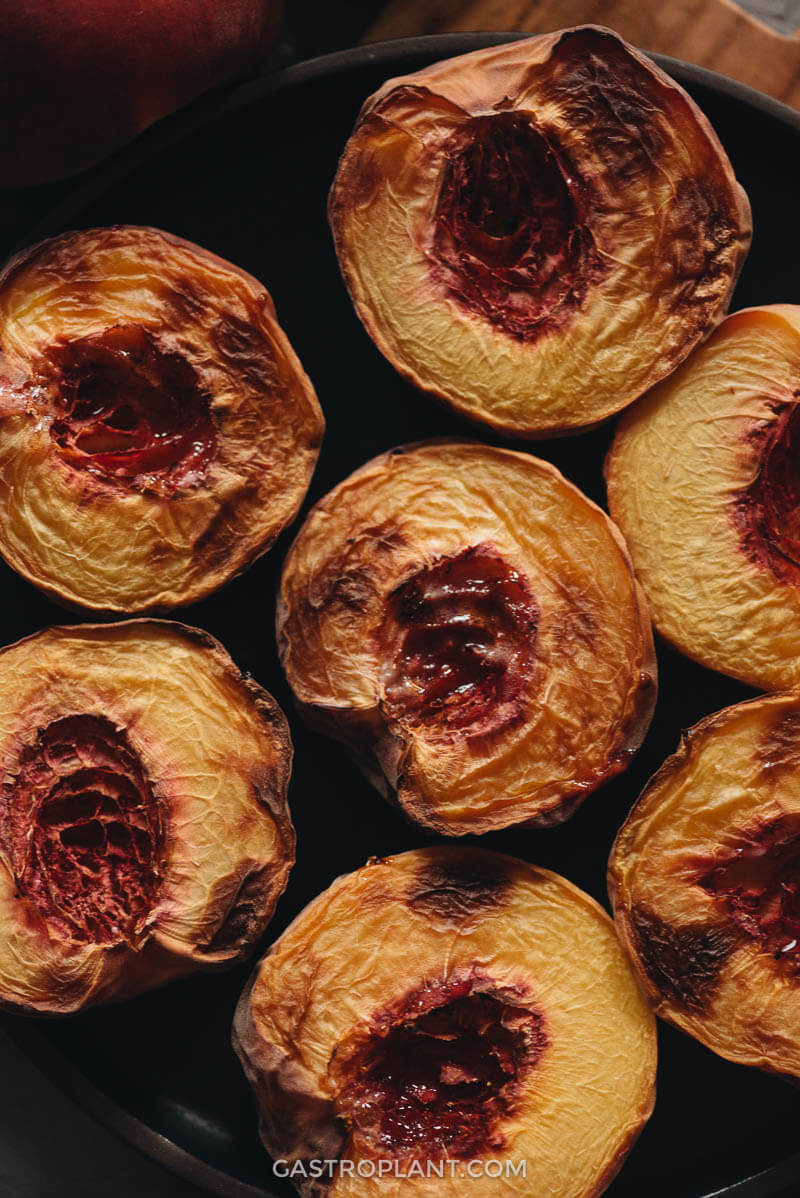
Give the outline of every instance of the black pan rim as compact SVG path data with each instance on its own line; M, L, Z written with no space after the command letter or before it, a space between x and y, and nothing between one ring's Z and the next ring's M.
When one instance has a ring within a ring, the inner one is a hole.
M402 71L402 60L424 55L435 60L535 35L527 33L504 32L431 34L369 43L320 56L206 95L184 109L156 123L126 147L75 178L74 190L13 242L12 254L72 226L73 216L108 188L157 155L217 118L247 106L275 92L283 92L372 63L396 62ZM704 86L742 105L753 108L795 132L800 132L800 112L749 86L720 73L661 54L651 54L654 61L681 84L688 82Z
M151 127L130 145L76 178L73 191L16 241L15 251L72 227L76 214L109 188L161 152L220 117L274 94L291 90L322 79L340 76L369 64L391 63L391 74L403 73L404 65L422 56L435 60L528 37L530 33L480 32L427 35L365 44L317 57L212 93ZM3 1029L47 1079L115 1135L176 1176L219 1198L273 1198L269 1192L240 1180L192 1154L111 1100L74 1064L39 1033L36 1019L3 1019ZM714 71L660 54L651 54L654 61L681 84L694 83L775 120L791 132L800 133L800 112L742 83ZM706 1193L702 1198L775 1198L784 1187L800 1180L800 1152L725 1188Z

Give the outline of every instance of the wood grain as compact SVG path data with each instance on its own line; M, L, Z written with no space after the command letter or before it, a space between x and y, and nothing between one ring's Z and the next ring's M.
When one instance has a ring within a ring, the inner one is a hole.
M588 22L611 27L627 40L648 51L663 53L719 71L800 109L800 35L786 37L774 31L729 0L667 0L652 4L639 0L392 0L367 32L364 41L453 31L504 30L545 32Z

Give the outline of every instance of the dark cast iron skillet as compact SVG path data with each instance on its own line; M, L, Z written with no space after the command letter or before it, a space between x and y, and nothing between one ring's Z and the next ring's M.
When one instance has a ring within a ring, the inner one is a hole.
M307 62L209 99L158 126L77 184L69 199L19 244L70 228L125 222L154 225L195 241L249 270L269 286L283 324L318 390L329 425L309 504L368 458L396 444L444 434L475 436L497 444L516 444L476 430L406 384L374 348L355 316L339 276L326 221L326 196L340 152L364 98L388 77L509 37L478 34L418 38L358 48ZM170 1169L214 1194L240 1198L295 1192L275 1178L259 1142L251 1094L230 1047L231 1016L251 965L224 974L184 980L130 1002L56 1022L6 1018L3 1025L47 1073L112 1129ZM780 1079L727 1063L665 1024L660 1027L659 1095L654 1115L608 1194L610 1198L767 1198L800 1179L800 1158L797 1154L798 1092ZM267 556L221 593L179 614L221 638L239 664L273 692L290 716L297 753L290 800L298 832L298 862L262 950L303 906L340 874L361 866L370 855L393 853L429 843L428 835L408 825L370 789L336 745L308 731L296 717L276 658L273 631L274 591L291 532ZM800 299L795 168L800 156L800 115L752 90L699 68L660 59L707 112L752 200L755 237L732 307ZM482 843L559 871L605 903L605 865L614 834L647 778L677 746L680 730L752 691L689 662L658 642L661 690L652 729L629 771L595 794L566 825L552 830L490 834ZM604 502L601 466L613 429L610 425L583 436L532 445L598 502ZM66 622L62 612L0 562L4 607L3 641L9 643L48 624Z

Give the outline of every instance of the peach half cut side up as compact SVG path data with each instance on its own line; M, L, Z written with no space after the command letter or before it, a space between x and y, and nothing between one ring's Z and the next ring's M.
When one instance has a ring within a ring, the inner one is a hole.
M710 123L687 93L657 66L605 28L586 26L529 38L457 57L385 83L364 105L342 156L329 201L329 216L341 270L359 317L382 354L410 381L473 419L512 436L538 437L582 431L625 407L674 368L723 318L751 240L750 204Z
M609 890L620 936L658 1013L728 1060L800 1078L800 694L784 693L744 702L710 716L685 733L680 747L651 780L617 836L609 865Z
M26 1014L68 1014L100 1002L122 999L188 973L233 964L248 954L266 927L293 865L295 839L286 799L292 754L287 722L271 695L240 673L220 643L204 632L171 622L136 620L115 624L52 628L0 651L0 758L3 780L0 796L0 1006Z
M622 417L606 462L609 508L624 535L658 630L684 653L702 664L765 690L800 687L800 329L800 306L777 305L743 310L729 316L713 336L672 375Z
M345 743L370 781L415 821L442 834L480 833L514 824L547 825L564 821L594 788L624 769L644 738L656 698L656 670L649 616L621 537L609 518L551 465L528 454L472 443L436 441L405 447L380 456L343 481L311 510L286 559L278 602L277 627L280 656L300 710L312 725Z
M296 514L307 489L320 447L324 421L313 389L279 324L270 295L256 279L198 246L154 229L119 226L65 234L21 253L0 273L0 552L14 568L61 603L100 612L159 612L196 601L220 587L265 551Z
M289 1173L304 1198L341 1198L369 1194L503 1198L524 1194L557 1198L595 1198L611 1183L653 1108L656 1057L655 1022L606 914L594 900L560 876L506 856L466 847L445 846L378 859L336 881L302 912L263 958L239 1003L234 1022L234 1045L256 1095L263 1143L271 1154L292 1164L321 1158L352 1165L313 1181L299 1169Z

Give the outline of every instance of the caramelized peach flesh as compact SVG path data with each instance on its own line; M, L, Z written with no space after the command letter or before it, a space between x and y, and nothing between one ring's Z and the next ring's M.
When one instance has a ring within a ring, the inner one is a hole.
M0 762L4 780L0 802L0 1006L25 1013L67 1014L99 1002L123 998L195 970L222 966L245 957L263 931L286 881L294 856L294 833L285 800L292 752L285 718L269 695L240 674L221 645L205 633L169 622L133 622L49 629L0 652Z
M497 731L512 715L514 702L532 674L537 610L527 580L483 545L437 562L405 581L387 600L387 616L383 635L388 645L397 644L384 678L387 717L409 726L421 725L468 731L478 725L482 731Z
M659 631L692 659L771 692L800 685L800 504L798 388L800 373L800 306L784 304L743 310L729 316L703 347L621 419L606 463L609 509L622 530Z
M648 616L619 535L607 517L548 464L531 456L464 442L431 442L400 449L372 461L340 484L313 509L295 541L284 565L277 617L279 652L302 713L317 727L345 742L372 783L415 821L445 834L459 835L519 824L541 825L563 821L602 782L624 769L644 735L656 696L655 664Z
M620 935L658 1012L727 1059L800 1077L800 1018L797 1001L800 975L800 697L789 693L744 702L711 716L689 731L677 753L667 760L640 797L618 835L609 865L609 886Z
M574 171L562 161L544 133L519 112L501 112L469 119L443 146L444 167L440 194L436 205L432 269L458 303L520 341L530 341L574 317L579 310L590 281L603 272L588 229Z
M256 279L198 246L154 229L118 226L66 234L31 248L12 260L0 275L0 551L13 567L64 605L104 612L156 612L199 600L230 580L268 549L301 506L318 454L324 424L316 395L277 320L271 297Z
M180 354L164 352L145 329L130 325L116 326L101 333L56 344L49 355L57 372L55 416L49 433L67 461L75 467L124 484L168 492L200 483L217 452L217 432L208 397L201 389L197 372Z
M329 198L329 216L340 268L357 313L379 350L411 382L472 419L511 436L558 436L591 427L625 407L673 370L722 320L751 241L750 205L708 120L687 94L652 62L608 30L587 25L468 53L385 83L364 105L342 155Z
M655 1067L655 1024L603 909L564 879L512 858L449 845L376 860L337 881L300 914L263 958L237 1007L233 1041L258 1102L262 1138L270 1154L289 1163L314 1157L354 1163L352 1176L333 1168L326 1191L333 1196L373 1193L375 1183L365 1179L382 1167L381 1190L396 1198L409 1192L457 1197L467 1187L478 1198L517 1193L520 1179L500 1182L483 1161L512 1162L525 1173L524 1192L554 1198L596 1198L614 1177L651 1110ZM310 1197L314 1182L290 1173L301 1193Z

